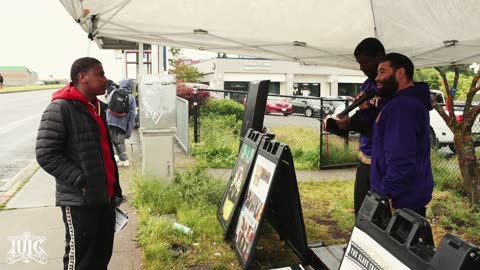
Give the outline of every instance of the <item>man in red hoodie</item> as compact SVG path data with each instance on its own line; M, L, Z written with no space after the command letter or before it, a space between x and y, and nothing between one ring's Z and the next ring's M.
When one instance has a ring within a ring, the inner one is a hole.
M97 99L97 96L105 94L107 80L101 63L95 58L85 57L76 60L72 65L70 74L72 82L53 94L52 102L47 107L42 117L37 136L36 149L36 158L41 167L56 179L56 205L61 207L66 231L66 242L64 260L64 269L99 269L106 270L112 254L115 223L115 208L122 200L122 193L119 183L118 169L114 160L113 149L106 122L106 113L107 105Z

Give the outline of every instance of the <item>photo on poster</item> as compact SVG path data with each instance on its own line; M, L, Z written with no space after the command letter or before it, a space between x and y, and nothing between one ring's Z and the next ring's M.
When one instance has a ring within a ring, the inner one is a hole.
M247 175L255 153L255 149L248 145L243 142L238 156L237 163L233 171L232 170L231 178L227 186L222 204L220 206L220 217L224 225L230 223L235 207L239 200L240 195L245 183Z
M259 155L256 160L250 180L245 199L242 205L237 226L235 230L235 236L234 241L238 251L245 262L247 261L250 255L255 236L260 223L273 175L276 164Z

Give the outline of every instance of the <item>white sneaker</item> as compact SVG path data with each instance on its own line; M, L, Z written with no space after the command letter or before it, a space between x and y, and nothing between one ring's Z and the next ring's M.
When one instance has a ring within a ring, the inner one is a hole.
M129 167L130 166L129 161L129 160L122 161L120 160L118 161L117 162L117 166Z

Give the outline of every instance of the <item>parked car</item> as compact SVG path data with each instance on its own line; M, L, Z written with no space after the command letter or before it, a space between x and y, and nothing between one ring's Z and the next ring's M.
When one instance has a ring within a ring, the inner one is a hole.
M269 96L267 100L266 107L266 114L275 113L280 113L286 116L291 115L292 113L292 105L287 101L284 98L280 97Z
M293 98L290 102L292 108L292 112L295 113L303 114L307 117L318 117L322 118L327 115L333 112L333 108L331 104L325 102L323 108L322 108L320 99L302 98Z
M194 88L194 87L201 91L208 91L210 96L211 97L217 99L222 99L224 98L223 93L211 91L209 90L213 90L209 85L200 83L192 83L186 82L188 83L182 83L186 86L190 88Z
M330 111L328 112L328 116L329 115L333 114L336 108L343 105L344 107L349 97L343 96L323 96L325 97L321 97L322 102L322 106L330 105Z
M283 98L281 97L269 96L268 97L266 104L265 114L278 113L280 113L286 116L291 115L292 113L292 107L289 102L288 102ZM246 105L246 98L244 98L243 103L244 108Z

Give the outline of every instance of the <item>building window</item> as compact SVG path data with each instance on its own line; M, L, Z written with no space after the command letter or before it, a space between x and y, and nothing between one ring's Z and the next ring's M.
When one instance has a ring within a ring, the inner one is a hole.
M249 82L224 82L224 89L226 90L241 91L248 92Z
M294 95L312 96L316 97L320 97L320 84L318 83L294 83L293 85L294 91Z
M363 84L355 83L338 83L338 95L341 96L352 96L352 97L356 96L360 92L361 86Z
M269 87L269 94L275 94L279 95L280 93L280 83L278 82L270 82Z
M226 90L235 91L248 92L249 82L224 82L224 89ZM237 93L226 93L226 97L230 99L234 100L240 103L243 103L243 101L247 95L245 92L245 94Z

